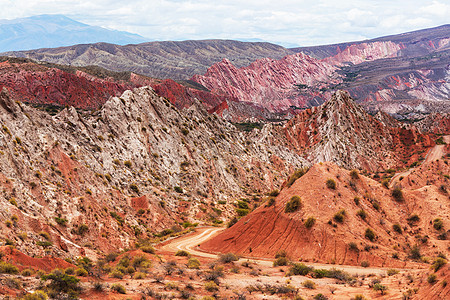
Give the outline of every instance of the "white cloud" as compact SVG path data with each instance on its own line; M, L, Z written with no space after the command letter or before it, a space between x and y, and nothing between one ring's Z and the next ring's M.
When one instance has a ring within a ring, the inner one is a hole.
M450 5L437 0L401 0L397 1L385 0L349 0L345 1L325 0L245 0L224 0L220 1L200 0L120 0L78 0L0 0L0 19L9 19L47 13L52 14L63 14L85 23L120 30L124 30L140 34L154 40L176 40L213 38L242 39L259 39L282 44L314 45L371 38L445 24L450 14Z

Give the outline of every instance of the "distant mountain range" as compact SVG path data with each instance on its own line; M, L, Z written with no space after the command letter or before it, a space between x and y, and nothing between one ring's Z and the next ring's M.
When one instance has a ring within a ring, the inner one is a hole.
M128 44L145 42L150 40L139 35L122 31L110 30L96 26L92 26L78 22L62 15L40 15L31 17L9 20L0 20L0 52L18 50L25 50L41 48L51 48L71 45L101 42L105 42L123 45Z

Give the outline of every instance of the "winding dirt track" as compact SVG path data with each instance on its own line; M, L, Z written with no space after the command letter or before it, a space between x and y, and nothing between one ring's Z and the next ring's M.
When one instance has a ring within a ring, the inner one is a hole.
M217 259L218 255L201 251L198 249L198 245L225 230L225 228L209 227L202 227L204 228L199 228L194 232L182 237L166 241L156 246L160 250L171 253L175 253L180 250L184 250L195 256L213 259ZM332 268L341 269L353 275L358 274L362 275L375 274L379 275L386 274L387 268L366 268L355 266L312 263L307 262L307 265L323 269L330 269ZM268 259L266 260L258 258L246 258L244 257L240 259L247 259L253 263L257 264L264 267L272 267L273 261Z
M427 154L423 163L423 164L441 159L442 156L445 155L445 146L447 145L435 145ZM393 176L390 182L390 183L391 188L393 186L398 182L400 177L405 177L409 175L414 169L415 168L412 168L408 170L403 172L397 173ZM450 135L445 135L447 136L443 136L443 139L446 144L450 144Z

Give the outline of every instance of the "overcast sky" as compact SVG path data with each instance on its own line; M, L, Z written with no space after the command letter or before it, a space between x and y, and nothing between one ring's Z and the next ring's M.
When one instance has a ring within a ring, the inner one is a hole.
M261 40L277 43L286 46L306 46L360 40L442 25L450 22L450 4L448 0L392 0L368 1L352 0L345 1L331 0L226 0L220 1L200 0L21 0L0 0L0 19L11 19L41 14L62 14L81 22L107 28L127 31L139 34L152 40L176 40L217 38L222 39Z

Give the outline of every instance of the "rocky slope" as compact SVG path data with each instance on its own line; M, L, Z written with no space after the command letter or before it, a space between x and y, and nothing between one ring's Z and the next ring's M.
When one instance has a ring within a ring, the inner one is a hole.
M336 68L331 65L312 58L302 53L287 56L280 60L264 59L256 61L247 67L237 68L230 61L225 60L210 67L204 76L196 75L191 79L201 84L213 92L222 95L229 95L243 102L252 103L268 109L273 112L285 111L291 108L302 108L323 102L325 97L330 95L326 93L322 94L317 93L315 98L311 94L303 95L301 90L307 87L313 87L319 89L325 86L325 83L330 84L341 82L335 72Z
M402 199L397 200L392 196L392 192L370 178L344 170L331 163L317 164L310 168L308 172L290 186L286 185L274 202L268 202L219 235L201 245L202 250L218 252L232 252L248 256L273 258L278 251L285 250L292 260L297 260L359 265L365 260L372 266L404 267L411 264L411 250L416 244L421 255L433 256L447 252L447 244L443 235L447 235L449 220L449 208L448 195L440 186L448 187L448 179L440 175L436 169L446 173L450 170L446 163L440 161L423 164L415 173L421 177L432 175L434 179L427 183L410 186L408 182L414 182L413 178L408 176L401 181ZM287 203L291 201L293 196L300 197L300 207L292 212L286 212ZM445 225L439 229L433 228L433 221L439 217ZM309 217L316 219L309 227L304 224ZM333 180L335 187L326 182ZM418 217L411 218L412 214Z
M316 58L321 59L332 57L342 57L341 61L352 61L354 54L358 55L362 60L366 57L373 57L382 58L383 56L396 53L396 56L409 57L418 57L426 55L437 49L446 49L450 46L449 41L449 35L450 25L442 25L442 26L382 37L369 40L318 46L291 48L290 50L297 52L303 52ZM378 43L387 50L381 56L375 53L372 53L368 50L371 48L379 53L380 49L374 46ZM357 49L366 51L359 52L355 51Z
M157 78L188 79L195 74L202 74L213 64L225 58L229 60L239 67L248 65L257 59L266 58L280 59L284 56L293 52L280 46L268 43L256 43L227 40L200 40L198 41L179 41L153 42L122 46L104 43L86 44L50 49L42 49L27 51L17 51L4 53L3 55L30 58L36 60L75 66L83 66L96 65L114 71L129 71Z
M428 135L423 135L414 126L408 129L404 128L389 116L380 114L377 119L371 116L349 96L348 92L338 91L330 100L318 107L314 107L298 114L284 125L283 129L293 151L303 154L306 159L313 163L330 161L349 169L358 168L373 171L382 170L395 166L399 167L410 164L417 160L417 153L425 151L434 143Z
M60 257L121 249L127 247L139 238L147 238L182 221L195 221L218 222L231 216L230 204L236 199L256 197L268 189L278 186L286 175L294 169L307 164L305 160L289 150L279 138L272 144L262 142L274 137L270 131L246 134L214 115L209 115L199 102L182 111L177 110L170 102L154 93L150 87L127 91L120 97L112 97L98 111L81 113L70 107L53 116L12 99L5 88L0 96L1 147L0 158L0 183L3 190L0 215L2 237L10 240L23 252L36 255L52 254Z

